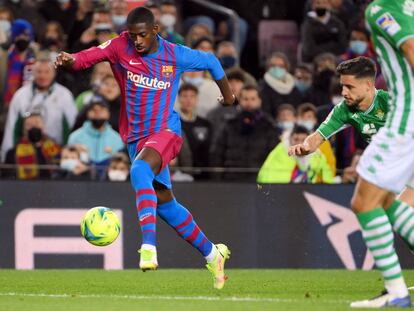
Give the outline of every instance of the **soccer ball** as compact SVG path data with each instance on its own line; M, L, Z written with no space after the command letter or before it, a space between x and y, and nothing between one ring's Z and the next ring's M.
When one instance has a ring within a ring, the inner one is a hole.
M83 237L90 243L96 246L105 246L110 244L115 241L118 236L120 232L120 222L116 214L109 208L100 206L89 209L85 214L82 219L81 224L81 232Z

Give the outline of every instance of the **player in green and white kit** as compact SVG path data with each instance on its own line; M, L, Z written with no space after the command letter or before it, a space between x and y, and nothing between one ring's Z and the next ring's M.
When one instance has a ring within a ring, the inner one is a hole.
M352 203L352 207L356 214L361 225L364 238L368 247L373 255L377 266L384 276L386 290L379 296L373 299L352 303L351 307L380 307L389 306L400 307L411 306L411 300L401 273L399 262L393 246L392 224L394 229L412 248L414 235L414 209L407 205L394 199L394 194L377 186L372 182L365 180L363 174L357 185ZM354 126L368 142L377 131L379 131L364 154L361 161L366 161L366 154L373 145L383 149L384 142L377 143L377 137L385 128L385 120L388 120L393 111L392 100L387 92L374 90L375 66L368 58L358 58L341 63L336 70L341 74L342 94L345 100L335 107L325 122L321 124L317 131L308 137L302 145L294 146L289 150L290 154L305 155L317 149L321 142L347 126ZM385 165L383 155L373 154L369 163L377 163L377 166ZM414 192L408 187L401 195L413 201ZM361 175L361 168L359 164L358 171ZM396 168L390 168L389 174ZM395 163L399 161L397 156ZM396 189L386 188L392 191ZM371 174L373 170L368 170Z

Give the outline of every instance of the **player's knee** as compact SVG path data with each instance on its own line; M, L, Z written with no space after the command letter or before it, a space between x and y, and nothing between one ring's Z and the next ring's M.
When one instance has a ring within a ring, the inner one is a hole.
M171 202L174 198L173 192L169 189L158 189L154 190L156 191L157 200L158 204L162 204L166 203Z

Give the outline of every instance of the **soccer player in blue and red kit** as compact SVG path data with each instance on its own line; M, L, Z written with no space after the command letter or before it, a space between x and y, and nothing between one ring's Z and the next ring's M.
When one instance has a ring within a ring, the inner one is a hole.
M142 234L142 243L140 251L140 267L143 271L154 270L158 267L156 247L156 215L160 216L167 223L184 239L197 249L206 259L208 268L214 276L214 288L221 289L225 284L224 264L230 253L228 247L223 244L213 244L198 227L189 211L175 199L172 190L168 164L179 152L182 144L180 118L173 108L177 93L180 76L184 71L199 71L208 70L216 82L223 96L221 100L225 103L232 105L234 98L221 65L213 54L194 50L168 42L158 35L159 27L154 21L154 17L150 10L140 7L131 11L127 18L127 31L97 47L93 47L75 54L61 52L55 62L55 66L63 66L76 71L88 68L101 61L109 61L113 72L120 86L122 99L119 123L120 135L127 144L132 163L131 170L131 181L135 191L138 216Z

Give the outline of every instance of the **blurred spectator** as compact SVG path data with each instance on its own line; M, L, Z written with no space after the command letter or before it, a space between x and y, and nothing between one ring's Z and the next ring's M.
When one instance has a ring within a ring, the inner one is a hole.
M221 128L226 124L227 120L232 119L236 115L237 111L237 107L242 89L245 84L245 77L243 71L240 69L236 68L226 72L226 75L230 85L233 94L235 95L236 99L233 105L220 105L212 110L208 113L207 118L210 122L212 126L211 128L213 132L213 141L215 136L219 133Z
M83 92L77 96L75 101L77 109L81 111L83 107L87 105L100 87L102 83L103 78L109 75L113 75L109 62L100 62L93 67L93 69L90 81L90 89Z
M281 105L280 105L277 111L276 119L277 123L277 126L282 134L283 135L290 135L291 132L294 127L296 120L296 111L292 104L283 104Z
M194 42L192 48L198 50L204 51L205 52L209 52L214 54L215 52L214 46L214 42L212 38L208 37L201 37L201 38Z
M349 26L352 25L353 17L354 13L356 10L356 8L352 0L330 0L332 14L342 21L346 29L349 29Z
M301 35L302 45L302 62L312 62L318 54L329 52L338 56L345 52L347 44L347 35L344 23L330 13L330 5L329 0L313 0L312 5L312 11L308 12L302 25Z
M70 145L66 145L62 150L60 164L60 169L54 173L52 177L53 179L70 180L92 180L93 178L90 167L86 164L81 161L80 157L80 153L77 147Z
M105 101L109 104L110 113L110 117L109 122L112 127L115 131L118 131L119 127L120 103L120 95L121 95L119 86L113 74L104 77L102 81L101 85L98 90L98 95L102 96Z
M217 50L216 55L220 62L222 66L225 70L231 68L238 67L239 61L239 56L236 48L232 42L228 41L223 41L217 46Z
M309 133L313 133L315 129L318 124L317 111L316 107L310 103L303 103L298 107L297 112L297 119L296 124L301 126L307 129ZM331 170L334 177L336 174L336 158L330 143L327 139L320 145L319 149L325 157L329 166Z
M121 153L117 153L111 157L108 168L107 177L108 180L114 182L118 182L127 181L129 177L130 169L130 162L128 157L125 153L119 152Z
M15 146L7 151L5 162L7 164L12 164L16 165L15 174L4 174L4 176L15 176L19 179L25 180L43 178L49 178L51 175L51 169L40 169L38 165L55 165L59 163L60 150L60 146L54 141L48 137L44 130L45 127L43 119L40 113L32 113L24 116L22 127L23 135Z
M1 88L3 89L3 100L5 107L8 107L13 96L18 89L24 84L32 80L32 69L36 56L36 48L34 43L33 45L34 35L32 26L27 20L18 19L13 22L11 29L11 36L12 46L8 51L0 50L0 68L3 72L0 75L4 80L0 81Z
M22 19L26 20L33 26L36 37L40 33L42 33L46 24L46 22L42 15L39 13L38 9L41 2L40 1L26 0L4 0L3 2L5 7L11 10L12 14L15 19ZM1 0L0 3L1 6Z
M370 48L370 36L368 31L363 28L356 27L351 30L349 45L347 50L341 57L341 61L349 60L355 58L359 56L363 56L371 58L375 60L375 55ZM386 82L384 77L381 72L381 68L377 61L376 63L377 73L375 87L382 89L386 89Z
M160 24L161 10L159 5L154 1L150 0L145 3L145 8L146 6L149 10L150 9L154 16L155 22L155 23Z
M314 63L314 67L313 82L311 92L311 102L317 107L331 103L330 89L332 84L332 80L335 76L336 62L336 58L333 54L329 53L324 53L319 55L315 59Z
M184 45L184 39L175 29L176 24L178 20L177 13L177 8L173 0L164 0L160 6L161 13L160 20L160 26L161 28L160 35L167 40L173 43Z
M45 30L40 39L41 50L46 50L52 54L50 58L54 61L58 53L66 48L66 36L61 25L54 21L47 23Z
M90 159L94 164L103 166L107 165L111 156L124 148L124 145L118 133L113 130L109 123L110 115L109 105L104 101L97 100L90 103L87 110L87 121L84 122L83 126L72 133L69 137L68 143L72 145L75 144L80 144L85 145L89 153Z
M3 159L6 151L16 145L22 136L21 127L22 117L28 112L39 111L43 117L45 125L44 130L45 134L61 145L64 145L69 135L69 131L73 125L77 112L71 92L66 88L58 83L54 82L55 74L55 68L48 56L42 56L36 62L33 70L34 80L20 88L13 96L8 114L4 137L1 151Z
M307 156L296 156L292 157L288 155L288 151L289 147L301 143L305 140L309 133L307 129L299 125L292 130L292 131L289 137L282 140L271 152L267 157L257 176L257 182L261 184L276 183L333 183L333 174L324 156L319 150Z
M0 6L0 49L6 50L8 49L10 44L11 30L11 25L13 21L13 15L10 9ZM0 89L0 93L1 95L1 91Z
M68 33L68 46L71 51L74 44L78 41L82 34L90 25L92 21L93 13L93 5L92 0L77 0L77 6L75 18L73 25L71 29Z
M218 106L218 98L221 94L219 89L216 83L212 80L205 77L204 72L200 71L201 72L184 72L182 75L182 81L190 84L194 86L198 89L199 97L200 99L197 108L197 115L202 117L206 117L209 112Z
M259 83L260 91L263 101L263 110L271 115L275 117L279 106L283 103L290 103L295 107L301 103L302 96L298 89L295 86L295 81L292 75L289 73L290 69L290 64L288 59L284 53L276 52L269 57L267 61L267 70L263 78Z
M189 30L186 36L185 41L186 45L189 46L193 46L196 41L203 37L213 37L213 34L209 27L204 24L194 24Z
M39 4L39 8L38 10L43 17L47 21L55 21L59 23L63 28L66 34L70 32L74 24L76 18L78 2L77 0L44 0Z
M270 117L261 110L261 101L257 87L253 86L246 86L242 88L239 104L241 109L234 118L228 120L216 137L212 145L211 152L211 163L213 166L230 168L257 168L261 166L267 155L276 145L278 141L279 134ZM225 179L250 180L257 174L243 173L239 174L227 173L223 176Z
M190 149L191 149L193 166L198 167L205 167L209 166L209 150L211 142L211 125L209 121L197 115L196 110L198 102L198 92L197 88L190 84L182 84L179 90L178 94L179 110L182 127L188 141ZM205 178L206 174L202 174L194 177Z
M356 182L358 178L358 174L356 168L361 156L361 153L357 152L358 153L355 153L351 162L351 165L347 167L344 169L341 182L344 183L356 183Z
M112 16L112 20L115 30L118 34L125 30L126 30L126 21L128 13L128 8L127 4L125 0L112 0L108 3L110 4L110 9Z
M300 93L301 95L301 102L305 102L310 100L311 96L312 76L312 72L307 66L303 65L298 65L295 69L294 73L295 85L295 86Z
M74 52L89 48L93 46L98 46L103 43L115 37L117 34L114 30L114 26L112 21L112 17L110 11L105 9L98 9L93 12L92 21L89 27L82 34L78 42L74 46Z

